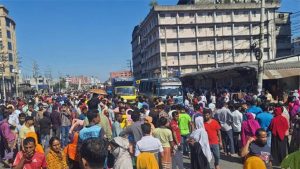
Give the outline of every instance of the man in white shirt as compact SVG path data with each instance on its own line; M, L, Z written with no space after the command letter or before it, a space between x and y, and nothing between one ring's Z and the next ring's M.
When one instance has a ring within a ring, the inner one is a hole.
M142 131L144 136L143 136L141 140L136 143L135 156L137 156L142 152L151 152L155 154L156 155L158 155L159 151L161 153L163 152L163 148L161 143L159 139L155 138L151 135L150 136L151 130L151 125L147 123L145 123L141 125Z

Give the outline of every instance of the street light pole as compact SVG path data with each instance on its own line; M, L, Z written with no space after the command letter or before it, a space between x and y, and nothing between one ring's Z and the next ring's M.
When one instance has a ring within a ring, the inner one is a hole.
M263 45L264 35L264 31L265 13L265 0L261 0L261 10L260 27L260 31L259 48L258 66L257 75L257 79L258 83L257 90L259 94L261 93L263 86L263 63L264 65L263 61L264 49Z

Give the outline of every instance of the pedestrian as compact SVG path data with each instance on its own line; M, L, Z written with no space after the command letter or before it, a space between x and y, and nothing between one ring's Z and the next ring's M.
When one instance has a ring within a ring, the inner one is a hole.
M173 117L170 123L170 128L172 132L173 136L173 145L174 145L173 149L172 164L172 168L175 169L178 167L179 169L183 169L183 156L181 150L181 139L180 130L178 125L179 113L177 111L173 111L172 113L172 117Z
M121 124L120 124L122 121L122 115L120 113L116 113L118 114L115 114L115 120L113 124L112 125L112 136L113 138L118 137L121 132L123 129L121 128Z
M252 113L246 113L247 120L242 122L241 139L242 147L245 146L249 137L254 137L255 135L256 130L260 128L260 126L258 122L258 121L255 120Z
M81 146L80 151L82 166L83 169L102 169L105 167L104 166L108 152L108 143L106 140L99 138L89 138L83 142ZM95 110L97 109L92 109L92 111Z
M209 161L210 162L212 158L212 156L207 133L204 127L203 117L199 116L200 117L196 117L195 122L195 128L196 128L190 135L188 140L189 140L190 147L191 153L191 169L210 169Z
M220 169L219 160L220 162L220 148L224 147L222 145L221 131L220 133L221 125L214 119L212 119L212 110L210 109L204 109L203 114L205 130L207 131L210 148L212 153L214 157L214 163L215 169Z
M268 137L267 142L267 143L271 148L271 135L272 135L270 130L268 130L269 124L270 126L271 121L273 118L273 116L271 112L270 111L270 106L266 103L261 105L263 112L256 115L256 119L258 122L261 128L262 128L267 131L267 139Z
M240 140L241 132L243 117L242 113L238 110L239 108L239 104L237 103L235 104L230 106L231 108L231 112L233 120L232 126L233 132L233 137L234 143L235 153L239 153L240 147Z
M114 157L115 159L113 167L113 169L132 169L133 167L132 160L129 151L130 146L129 142L127 138L119 137L114 137L110 143L111 153Z
M282 116L282 107L275 107L274 110L274 115L275 115L270 124L269 128L272 132L271 147L272 155L276 163L280 164L287 154L288 148L288 139L286 135L287 130L289 129L288 122L286 118Z
M50 117L52 125L52 136L56 136L56 137L60 138L61 128L61 116L58 110L59 107L54 105L52 109L52 114L51 112Z
M297 151L290 154L282 161L281 165L280 165L282 169L299 169L300 167L300 150Z
M0 134L1 152L2 150L1 154L3 154L2 159L1 159L5 167L10 167L11 161L14 157L14 150L16 150L16 145L17 141L16 134L14 131L14 127L9 124L8 121L10 112L8 111L4 111L3 118L4 118L0 123Z
M140 121L140 113L138 109L134 111L133 111L131 115L131 118L133 122L133 124L127 127L119 134L121 136L128 135L133 139L129 140L133 145L143 137L143 135L142 131L141 126L143 123L144 122Z
M65 104L63 104L61 108L60 114L61 118L61 134L62 146L65 147L69 142L68 135L69 137L69 132L71 125L71 113L68 106Z
M35 150L36 146L36 142L34 138L30 137L29 137L23 140L23 150L22 150L18 152L12 167L14 168L12 169L30 169L39 169L37 168L47 169L47 165L45 155L36 151Z
M180 111L178 122L181 136L182 143L183 155L188 155L189 153L189 147L187 142L186 141L189 135L192 130L191 127L192 127L192 123L190 115L186 113L184 106L178 106L178 110Z
M299 140L300 136L300 113L298 113L294 118L294 126L292 131L292 135L290 145L290 150L289 152L291 153L295 151L300 150L300 138Z
M221 126L221 134L223 139L224 151L226 154L230 156L235 154L234 144L233 137L233 129L232 131L233 118L229 109L228 108L228 103L226 102L222 102L221 104L220 102L222 108L217 110L215 116L215 117L219 122Z
M151 169L158 169L159 167L157 160L158 162L158 153L161 153L162 156L163 149L162 144L159 139L155 138L150 134L151 132L151 125L147 123L145 123L141 125L142 133L143 131L143 136L136 144L135 151L135 155L137 158L137 160L136 165L137 169L146 169L144 168Z
M45 111L42 118L38 121L36 122L39 123L40 133L41 142L45 150L47 149L49 145L50 135L50 127L48 126L51 126L51 120L49 116L49 113Z
M60 139L57 137L52 137L49 142L50 148L50 150L47 155L46 158L47 165L48 169L68 169L67 161L66 156L62 150L61 147Z
M261 128L257 130L255 136L257 137L249 137L244 147L242 147L241 152L241 156L243 157L247 157L248 155L252 156L256 156L260 158L260 159L264 161L265 165L268 169L271 169L272 167L272 163L273 159L271 153L271 149L267 144L267 132L263 129Z
M23 148L23 141L26 137L27 133L31 132L35 132L34 125L34 118L32 116L28 116L25 118L25 122L21 129L20 128L19 136L21 143L21 148Z
M172 162L171 158L173 143L173 138L171 130L168 128L169 124L167 119L165 117L161 117L159 120L160 127L154 129L153 134L154 137L159 139L162 144L163 148L164 151L163 151L161 159L161 167L164 169L171 169L172 167Z
M87 115L88 121L89 121L89 125L84 127L84 128L79 131L79 143L81 143L85 140L91 138L99 138L103 139L105 134L104 130L97 124L99 124L101 119L100 120L99 111L96 109L92 109L91 111L90 109Z
M265 164L263 160L260 158L256 156L251 156L249 157L248 157L244 163L244 167L242 168L247 169L267 169Z

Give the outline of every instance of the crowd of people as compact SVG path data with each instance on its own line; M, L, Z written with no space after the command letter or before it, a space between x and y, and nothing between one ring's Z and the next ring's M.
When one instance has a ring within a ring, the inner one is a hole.
M103 168L124 169L136 168L141 169L165 169L176 168L209 169L213 167L217 169L223 168L220 162L221 155L243 159L244 169L270 169L274 164L283 168L298 169L300 160L300 91L292 91L287 100L273 99L271 94L267 92L259 95L250 94L242 95L234 95L225 90L218 94L207 95L203 94L187 93L183 104L175 104L171 95L166 98L148 98L144 96L139 96L136 101L128 101L118 97L112 97L103 93L76 92L37 95L27 100L20 98L5 101L0 107L0 130L1 146L0 153L2 161L6 168L25 169L47 168L52 169L70 169L74 168L97 169ZM190 159L190 166L184 166L183 157Z

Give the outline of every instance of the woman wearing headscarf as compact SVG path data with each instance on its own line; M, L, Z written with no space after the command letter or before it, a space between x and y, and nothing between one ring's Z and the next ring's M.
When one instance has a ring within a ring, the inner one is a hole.
M273 157L274 161L280 164L287 154L288 138L287 140L286 132L288 129L289 128L287 119L283 116L282 115L283 112L282 107L277 107L274 109L274 113L275 117L272 120L270 125L269 128L272 133L271 146L271 153Z
M246 144L249 137L254 137L255 135L256 130L260 128L260 126L257 120L255 120L253 114L251 113L246 113L247 120L246 120L242 122L241 135L241 140L242 146L243 148Z
M34 132L29 132L26 134L26 138L27 138L31 137L35 139L36 146L35 151L40 152L38 153L43 153L44 155L44 150L41 144L38 143L38 138L36 133Z
M210 162L212 158L212 156L207 133L204 127L203 117L200 116L195 119L195 124L196 130L192 132L188 141L190 145L191 155L191 169L210 169L209 161Z
M68 169L67 161L66 156L62 150L60 141L58 137L52 137L49 142L50 147L50 151L48 153L46 157L47 165L48 169Z
M249 157L248 157L244 163L244 167L242 168L247 169L267 169L265 164L263 160L259 157L255 156L251 156Z
M298 99L297 98L294 102L293 106L290 112L290 116L291 120L293 120L299 111L300 109L300 100Z
M113 155L115 160L114 163L113 168L116 169L132 169L133 167L132 160L129 151L129 143L128 139L121 137L115 137L110 143L111 150L111 154Z

